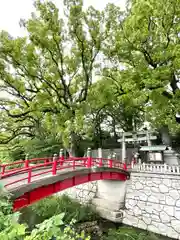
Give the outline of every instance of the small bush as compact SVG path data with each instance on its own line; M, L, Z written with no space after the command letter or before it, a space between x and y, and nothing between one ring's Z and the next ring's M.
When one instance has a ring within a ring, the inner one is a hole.
M52 196L44 199L23 210L22 213L21 221L23 222L25 221L30 227L31 228L38 223L40 223L47 219L51 218L52 216L57 215L61 213L65 213L64 219L63 220L65 224L68 224L72 219L76 219L76 222L79 223L79 222L92 221L97 220L98 216L95 212L90 206L85 206L74 200L65 195L59 197L55 196Z
M159 240L162 238L158 238L155 234L151 233L138 229L132 227L128 227L124 226L126 227L122 227L116 230L117 229L110 229L107 236L104 237L104 240Z

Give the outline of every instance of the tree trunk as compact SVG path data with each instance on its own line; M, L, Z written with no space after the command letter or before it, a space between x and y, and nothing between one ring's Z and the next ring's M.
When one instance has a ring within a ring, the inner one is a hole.
M118 136L116 132L116 122L114 118L112 118L112 124L114 137L116 142L117 142L118 138Z
M76 154L76 136L75 132L71 132L70 139L70 145L69 154L70 156L74 156L75 158Z
M84 148L83 150L81 144L81 140L82 140L80 136L78 135L73 131L72 133L71 131L71 136L70 149L68 151L70 156L77 157L83 156L84 152Z
M160 130L162 140L163 144L168 146L172 146L172 140L170 135L168 126L163 126Z

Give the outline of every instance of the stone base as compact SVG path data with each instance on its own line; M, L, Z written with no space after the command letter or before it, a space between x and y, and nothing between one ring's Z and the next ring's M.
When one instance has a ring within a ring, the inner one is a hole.
M164 151L164 160L166 164L171 165L179 165L180 161L180 160L177 153L173 150L168 150Z
M114 202L99 198L93 198L92 200L92 204L96 206L98 206L102 208L104 208L108 210L117 212L118 211L123 208L124 208L124 202Z
M101 217L110 221L118 223L122 223L123 217L123 211L121 210L119 210L121 205L120 203L113 203L105 200L103 199L95 198L92 200L92 204L94 208L95 208L97 212Z

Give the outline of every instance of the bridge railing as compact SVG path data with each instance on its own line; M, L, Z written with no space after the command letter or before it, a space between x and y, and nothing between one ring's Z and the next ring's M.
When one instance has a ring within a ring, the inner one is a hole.
M26 169L30 166L34 165L38 163L41 164L39 163L45 164L43 163L51 162L53 159L53 157L49 157L47 158L37 158L22 160L17 161L10 163L4 164L0 164L0 175L2 176L8 174L10 174L14 172L14 173L18 171Z
M175 174L180 174L180 166L178 165L167 165L166 163L164 164L157 164L141 163L143 164L138 164L134 165L133 170L135 171L142 172L153 173L157 173L172 174L172 173Z
M127 165L116 160L101 158L93 158L89 157L79 158L73 158L63 159L59 157L55 156L52 158L48 159L41 159L41 163L43 161L43 163L34 164L33 166L31 163L34 162L38 163L39 159L36 159L26 160L26 164L23 165L25 166L18 168L20 169L15 168L11 170L7 170L6 173L3 169L3 175L1 171L1 178L6 178L11 176L20 174L25 173L25 174L18 179L8 183L5 186L7 187L22 182L25 184L33 182L34 180L38 180L39 177L46 174L51 175L55 175L61 171L65 170L70 169L74 170L82 167L85 168L102 167L117 168L126 170L130 168L131 166L127 166ZM20 164L16 162L14 165ZM7 167L7 164L4 164L5 167Z

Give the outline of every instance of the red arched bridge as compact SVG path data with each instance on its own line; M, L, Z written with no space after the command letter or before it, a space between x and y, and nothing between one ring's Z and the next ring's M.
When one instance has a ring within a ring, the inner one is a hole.
M21 208L29 205L39 200L63 190L81 184L92 181L103 180L114 180L125 181L130 178L130 173L128 171L130 167L123 163L111 159L97 158L88 157L78 158L72 158L64 159L64 157L58 157L54 157L46 158L39 158L27 160L23 160L7 164L1 164L0 181L5 187L12 195L13 205L14 210L17 210Z

